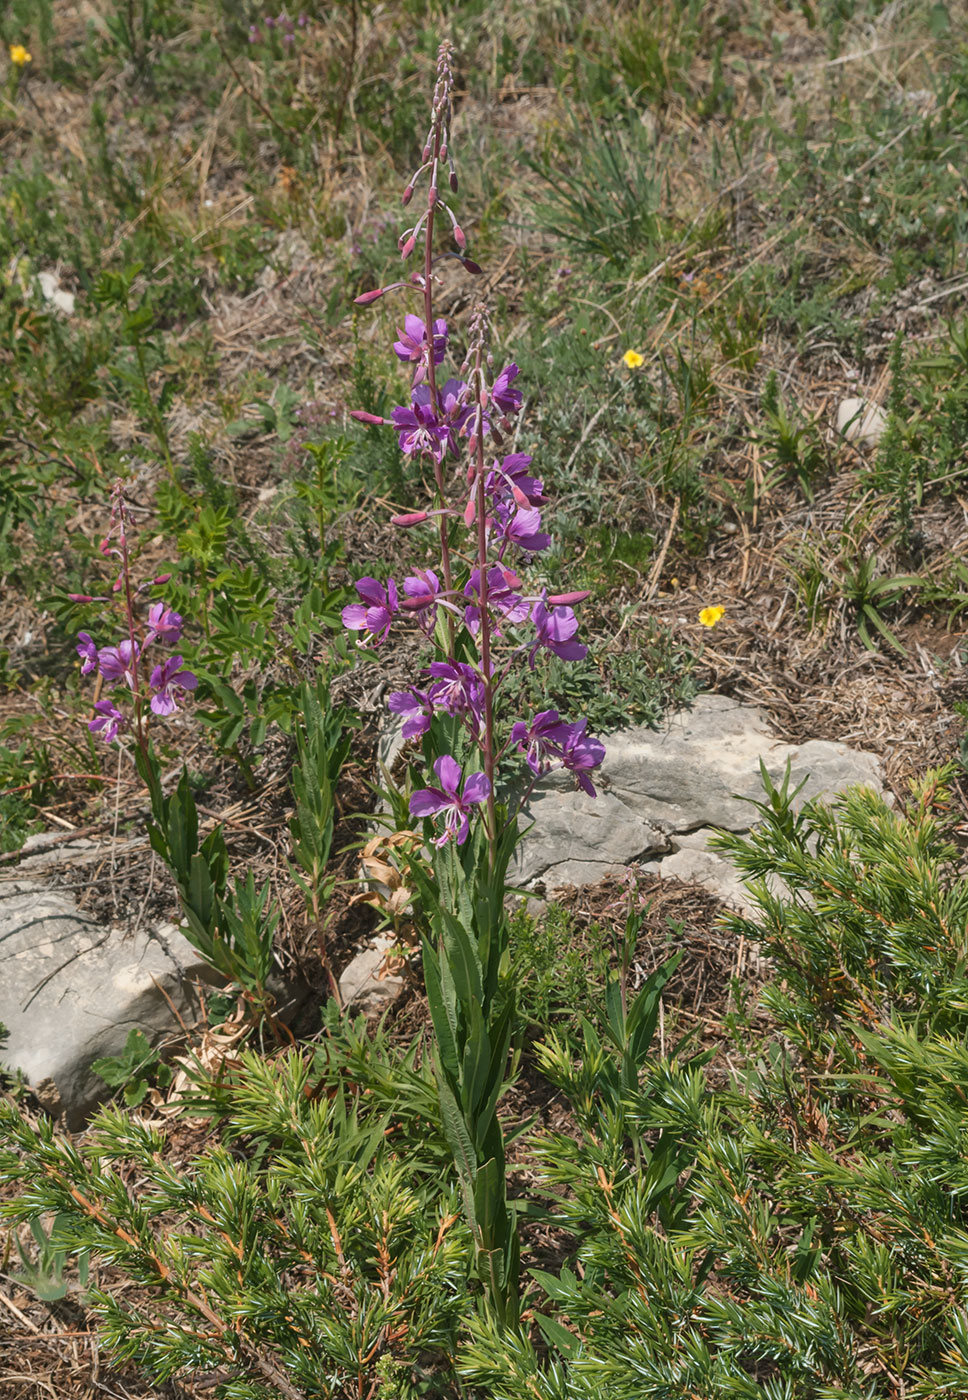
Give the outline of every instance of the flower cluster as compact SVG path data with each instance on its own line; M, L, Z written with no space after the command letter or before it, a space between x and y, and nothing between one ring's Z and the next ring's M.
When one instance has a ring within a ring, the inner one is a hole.
M104 684L115 690L125 688L133 698L134 713L140 736L144 702L156 716L166 717L178 711L180 694L197 689L197 677L183 666L182 654L158 657L159 647L176 648L184 627L183 617L158 599L149 606L145 624L137 623L134 606L135 595L150 587L169 582L170 574L148 580L135 589L131 584L126 529L126 512L122 486L116 485L112 494L111 526L100 547L102 556L119 560L119 572L112 586L112 594L124 593L128 635L111 644L99 647L87 631L79 631L76 650L81 662L81 675L98 675L98 691ZM114 700L105 698L94 702L95 717L89 722L89 729L110 744L129 725L127 716ZM72 602L110 602L109 596L70 594Z
M287 47L294 44L298 31L306 30L307 16L301 13L296 20L291 19L284 11L276 15L266 13L263 17L263 22L268 33L264 36L266 40L271 39L273 31L278 34L283 44ZM249 27L248 40L251 45L263 42L263 35L257 24L253 23Z
M147 650L155 641L171 646L177 645L183 625L182 617L159 601L149 608L147 631L142 641L131 637L119 640L116 644L98 648L88 632L78 632L77 652L82 661L81 670L82 675L97 673L109 686L126 688L134 694L140 693L146 676L150 710L159 717L166 717L178 711L178 692L193 691L197 686L197 677L183 666L182 655L173 655L154 663L154 655ZM111 699L95 701L96 716L88 725L92 733L98 733L107 742L112 742L128 723L125 714Z
M17 67L21 68L32 62L32 54L20 43L10 45L9 52L11 63Z
M464 266L479 271L464 255L467 239L440 193L442 163L447 162L450 190L457 193L457 175L448 145L451 81L449 46L441 46L430 128L419 167L404 189L403 204L409 204L421 179L428 180L427 208L400 239L401 253L408 258L419 234L424 238L424 269L409 280L356 298L363 305L395 288L420 289L424 314L406 313L391 350L410 373L408 401L383 417L359 408L353 418L394 429L401 453L424 464L436 484L433 504L394 517L394 523L407 530L427 525L437 530L440 566L416 568L402 580L361 577L355 585L359 600L343 608L343 624L358 635L359 647L378 647L401 622L414 623L437 650L415 685L389 695L389 710L402 721L405 739L432 735L435 715L455 718L481 755L481 768L462 781L462 766L451 753L440 754L433 765L437 783L414 792L409 806L412 816L443 818L437 845L467 840L474 808L482 811L490 841L496 841L495 778L501 758L514 750L525 755L535 781L555 767L570 771L587 794L596 795L589 775L605 758L604 746L586 731L587 721L567 722L551 707L511 724L507 733L497 733L494 697L516 663L534 669L543 653L574 661L586 656L573 606L588 596L586 592L551 594L543 587L528 587L521 574L552 542L544 521L549 502L528 453L509 451L507 438L524 403L517 365L513 361L494 373L485 308L476 308L469 329L469 347L458 375L437 377L449 351L449 325L433 313L434 265L446 254L434 252L434 223L438 211L447 215ZM457 551L452 542L454 521L461 521L471 536L469 547Z

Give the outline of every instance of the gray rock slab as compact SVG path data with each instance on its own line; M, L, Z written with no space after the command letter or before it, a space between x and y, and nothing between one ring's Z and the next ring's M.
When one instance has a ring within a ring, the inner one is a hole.
M557 888L568 883L592 883L608 874L671 848L667 836L616 794L601 790L595 799L581 791L573 792L553 780L535 792L524 817L535 823L519 844L509 874L510 882L525 885L552 877Z
M540 881L548 892L569 883L589 883L612 870L665 854L660 869L679 878L726 879L728 862L702 845L688 854L679 837L707 827L747 832L756 820L756 810L749 799L762 800L761 759L774 782L781 782L789 758L792 787L805 780L796 807L813 798L829 799L856 784L884 790L877 756L829 741L813 740L798 746L782 743L771 736L763 711L726 697L708 694L671 718L663 730L635 727L608 736L597 800L571 788L568 776L556 773L537 787L527 810L534 824L520 845L511 878L524 886ZM741 886L734 874L729 884L731 902L740 899Z
M0 1019L10 1034L0 1048L0 1060L9 1070L19 1070L52 1111L64 1111L68 1128L79 1127L87 1113L111 1092L89 1067L96 1058L121 1054L131 1028L141 1029L154 1046L181 1031L169 1000L188 1021L194 1020L198 1009L189 987L193 980L213 981L213 975L174 924L128 937L96 922L77 908L69 896L31 882L17 881L0 886Z
M715 833L713 829L705 828L673 839L674 852L661 860L653 867L662 878L675 878L685 883L702 886L727 906L748 917L753 917L758 910L750 898L743 882L729 860L722 854L709 848L708 843Z
M387 951L393 945L390 939L379 937L354 957L341 974L338 985L342 1003L345 1008L372 1015L380 1014L390 1006L404 990L405 984L404 978L392 973L381 975Z

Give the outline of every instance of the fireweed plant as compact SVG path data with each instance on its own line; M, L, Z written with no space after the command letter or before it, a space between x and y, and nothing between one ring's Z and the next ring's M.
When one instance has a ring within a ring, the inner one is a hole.
M440 188L444 168L453 194L459 185L449 138L452 86L451 45L439 49L429 129L420 165L402 193L405 207L426 179L426 207L398 240L404 261L422 246L422 270L356 298L364 306L397 289L421 294L423 316L406 313L392 351L411 371L409 402L383 417L355 409L353 418L394 429L401 452L427 470L435 485L432 505L393 517L401 529L434 528L440 563L415 569L401 582L363 577L354 584L360 599L341 614L360 647L376 648L401 621L415 625L433 648L433 657L411 688L390 694L388 704L408 740L420 740L434 778L410 796L409 814L422 821L433 872L418 858L410 864L430 932L423 942L423 965L435 1039L435 1069L442 1116L456 1164L486 1303L499 1327L514 1327L518 1320L519 1248L515 1212L507 1197L504 1139L496 1108L505 1083L514 1009L505 900L508 866L518 835L517 816L538 780L554 768L570 770L586 793L596 795L590 775L604 760L604 745L586 732L586 719L568 722L551 707L513 721L503 733L496 722L495 696L516 666L534 668L544 652L575 661L586 655L573 608L588 592L554 594L524 584L521 573L552 543L542 517L548 503L529 454L506 450L507 435L523 401L515 363L494 374L486 308L478 305L470 319L467 354L457 377L442 377L450 330L434 312L435 268L442 257L456 257L471 274L482 270L466 256L467 239ZM526 791L513 802L499 772L503 760L523 754L532 776ZM459 253L434 251L439 216L448 219Z
M148 589L169 582L170 573L133 585L129 554L127 510L122 484L117 482L112 491L109 530L99 546L103 557L117 561L118 571L109 595L70 594L71 600L78 603L108 602L122 594L126 634L112 644L99 647L87 631L79 632L76 650L81 660L81 675L97 675L97 696L105 686L111 689L111 697L95 699L88 729L109 744L133 727L139 751L147 756L149 716L168 717L177 711L183 694L197 689L197 676L182 666L182 655L161 655L162 648L175 648L183 630L183 618L161 601L150 602L145 619L139 622L135 600Z
M263 1019L283 1039L267 983L273 964L273 935L279 916L269 905L269 883L257 890L251 871L228 887L228 853L220 825L200 839L198 813L186 771L170 795L163 788L161 762L149 737L152 719L168 717L178 710L186 693L196 690L199 679L182 665L182 655L163 651L178 646L184 619L161 600L151 601L143 618L139 617L138 597L149 588L169 582L169 573L137 584L132 580L128 511L121 482L112 491L109 529L99 548L105 558L116 562L117 572L108 595L70 594L76 603L106 603L122 598L125 634L113 643L99 646L86 630L78 634L77 650L83 675L97 675L94 714L87 727L106 742L123 744L126 732L135 735L134 760L149 793L152 817L147 829L152 848L166 865L175 881L184 918L183 933L211 966L238 989L254 1023ZM110 697L99 698L103 687L110 687ZM303 697L304 710L312 697Z

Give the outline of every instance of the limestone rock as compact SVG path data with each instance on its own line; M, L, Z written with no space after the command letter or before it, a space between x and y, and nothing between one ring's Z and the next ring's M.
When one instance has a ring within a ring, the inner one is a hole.
M37 274L37 281L45 301L52 305L63 314L69 316L73 315L75 310L75 298L73 294L62 289L59 284L59 279L55 273L48 271L44 271Z
M382 1013L401 995L405 986L404 978L394 973L384 971L387 951L392 945L392 941L384 937L379 937L362 951L356 955L344 970L339 979L340 998L345 1008L374 1015Z
M861 398L850 398L842 401L838 406L836 424L838 433L861 446L874 446L882 439L887 426L887 416L882 408Z
M553 889L568 884L593 883L607 874L623 871L626 866L671 849L666 835L621 796L602 790L596 798L563 788L563 775L555 774L537 789L524 815L535 823L519 844L508 876L512 883L527 885L541 879Z
M608 736L597 800L571 789L568 775L555 774L537 786L527 811L534 824L521 843L511 874L516 883L528 885L540 879L548 892L569 883L589 883L611 870L665 855L659 870L684 878L688 869L705 884L714 871L725 880L729 864L701 843L693 846L682 841L683 834L716 827L740 832L749 830L757 815L751 800L763 800L760 759L775 783L782 780L788 757L791 763L791 786L807 779L795 805L815 797L827 799L855 784L883 789L877 757L839 743L813 740L799 746L780 743L770 735L764 714L757 708L720 695L700 696L691 708L672 717L663 730L635 727ZM739 882L731 876L729 903L741 898Z
M140 1028L154 1046L180 1031L168 998L190 1022L198 1011L188 986L193 979L212 980L213 975L174 924L126 937L83 914L68 896L25 880L0 886L0 941L4 973L0 986L0 1019L10 1036L0 1047L0 1059L6 1068L21 1071L30 1085L44 1092L52 1110L64 1109L68 1128L79 1127L87 1113L111 1091L89 1068L94 1059L120 1054L131 1029Z

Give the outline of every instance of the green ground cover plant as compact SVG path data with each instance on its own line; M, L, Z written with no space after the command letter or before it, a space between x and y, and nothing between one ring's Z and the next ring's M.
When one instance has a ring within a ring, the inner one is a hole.
M495 0L253 7L228 0L100 0L86 8L13 0L0 13L0 852L13 875L23 840L40 832L131 845L90 876L65 873L95 916L120 925L176 918L227 985L206 998L179 1071L143 1058L141 1040L106 1070L122 1102L72 1140L42 1118L24 1085L11 1085L0 1108L0 1268L28 1325L0 1354L35 1400L33 1354L77 1306L128 1386L217 1396L741 1396L816 1400L968 1394L961 1205L965 787L958 771L936 771L963 746L964 495L968 19L961 4L541 2L522 10ZM874 746L901 806L860 794L797 814L785 789L766 791L758 833L727 848L754 885L758 916L728 925L737 960L704 1021L689 994L686 928L620 888L539 911L504 909L509 782L574 749L555 728L585 722L581 739L663 719L706 687L765 705L778 733ZM354 645L391 606L392 579L427 583L435 664L479 667L480 717L435 712L393 780L372 758L388 698L430 688L398 616L375 654ZM407 982L403 1007L378 1028L340 1012L339 975L378 917L356 895L379 782L408 906L385 914ZM455 607L478 567L478 605L490 606L489 562L518 568L529 554L528 607L551 592L542 666L522 654L497 686L478 647L523 645L520 617L484 644ZM453 43L446 138L435 110L430 137L459 157L459 189L440 150L436 227L416 247L415 304L366 296L402 275L394 238L428 208L425 183L398 217L401 180L422 165L428 99L442 40ZM397 451L385 422L418 406L448 425L463 459L444 476L433 451ZM309 970L323 1027L305 1042L276 1013L279 966ZM834 429L838 401L860 395L886 411L879 444L852 443ZM493 429L498 460L533 457L535 474L502 500L477 454ZM438 317L463 385L448 408L435 376ZM203 1052L229 1016L248 1047L214 1062ZM760 947L767 990L744 982L742 948ZM580 609L586 656L569 660L563 626ZM529 731L500 780L496 755L516 724ZM473 793L433 767L446 758L480 781ZM533 510L528 547L496 544ZM384 348L413 330L405 371Z

